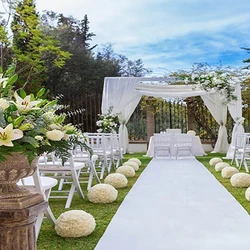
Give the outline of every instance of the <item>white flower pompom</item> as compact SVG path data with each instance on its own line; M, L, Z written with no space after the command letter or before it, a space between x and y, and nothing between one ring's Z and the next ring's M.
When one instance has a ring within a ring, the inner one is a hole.
M250 200L250 187L246 189L245 193L245 197L249 202Z
M105 184L109 184L113 186L115 188L125 188L127 186L128 182L127 178L122 174L118 173L112 173L114 174L110 174L105 178L104 182Z
M237 187L241 187L239 188L246 187L250 187L250 175L245 173L238 173L234 174L230 179L230 183L231 181L232 186Z
M118 191L111 185L107 184L96 184L95 186L91 187L88 191L88 195L87 195L90 202L95 203L111 203L116 200L118 195Z
M210 166L214 166L218 163L224 161L222 159L218 157L213 157L215 158L210 159L209 164Z
M221 174L223 178L231 178L234 174L239 173L239 170L237 168L233 167L225 167L224 169L223 167Z
M138 171L139 169L139 167L137 163L133 161L128 161L124 163L123 162L123 166L127 165L133 167L135 171Z
M55 225L55 229L56 233L62 237L69 237L74 238L91 235L90 234L94 231L96 225L94 217L90 214L82 210L73 210L62 213L57 220Z
M125 177L130 178L128 177L133 177L135 176L135 172L134 168L128 165L123 165L125 166L121 166L116 169L116 173L120 173L124 175Z
M191 130L187 131L188 136L189 135L191 135L195 136L196 134L197 133L193 130Z
M220 162L215 165L215 169L217 172L221 172L225 167L229 167L231 166L227 163L223 162Z
M141 162L139 159L135 158L131 158L127 161L132 161L137 163L139 167L140 167L142 163Z

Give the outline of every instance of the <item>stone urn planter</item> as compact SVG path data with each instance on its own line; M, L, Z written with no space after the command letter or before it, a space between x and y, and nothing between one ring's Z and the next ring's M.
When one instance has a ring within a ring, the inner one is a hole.
M12 249L19 250L36 250L36 239L35 226L37 215L43 211L48 205L46 201L44 201L43 194L32 192L24 188L18 186L17 183L21 178L27 177L33 175L36 169L38 158L29 163L26 157L20 153L13 153L6 157L6 161L0 163L0 250Z
M16 152L9 155L6 157L6 161L2 162L0 162L0 199L5 198L15 198L29 195L30 191L24 188L20 187L16 184L21 178L27 177L33 175L36 169L37 161L38 163L38 158L34 159L31 163L29 163L27 157L21 154L21 153Z

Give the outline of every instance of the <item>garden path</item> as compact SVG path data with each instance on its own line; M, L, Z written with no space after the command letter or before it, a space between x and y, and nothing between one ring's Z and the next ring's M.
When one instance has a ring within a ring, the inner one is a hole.
M195 159L167 160L157 160L153 159L149 164L137 181L121 205L95 249L96 250L188 250L249 250L250 244L249 229L250 231L250 216L222 185L218 182L202 164Z

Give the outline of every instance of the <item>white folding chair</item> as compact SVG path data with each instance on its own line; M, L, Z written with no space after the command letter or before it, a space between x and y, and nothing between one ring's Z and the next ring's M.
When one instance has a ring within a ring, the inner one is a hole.
M100 174L100 179L103 179L105 171L108 174L110 171L112 164L112 145L110 141L109 143L109 138L112 138L108 135L110 134L94 133L85 133L85 134L87 141L87 145L92 149L94 154L99 156L98 157L99 165L96 167L101 169ZM110 143L109 144L109 145L106 144Z
M181 156L189 156L193 157L192 149L192 145L194 136L193 135L183 134L176 134L176 135L172 137L174 137L174 144L176 151L176 159L177 159Z
M65 184L70 185L70 189L66 190L67 189L61 190L53 190L52 193L67 193L67 195L60 195L62 196L57 195L53 196L51 194L50 198L67 198L65 208L69 208L71 205L72 200L75 192L77 193L79 197L83 199L84 195L79 182L79 178L81 171L85 166L85 163L81 162L74 162L74 160L72 156L66 161L63 165L61 159L46 160L42 160L38 162L38 166L40 174L43 175L53 175L53 179L54 178L61 180L62 179L63 184ZM67 182L63 181L67 180Z
M166 133L169 134L181 134L181 129L166 129Z
M156 159L159 157L166 157L166 156L170 158L171 160L171 152L172 138L172 134L154 134L153 141L154 139L154 158Z
M46 201L48 201L50 196L51 190L53 187L57 185L58 181L55 179L51 177L40 176L39 174L39 170L37 169L33 175L22 179L17 183L18 185L26 188L32 191L35 191L40 193L43 194L45 202ZM38 215L35 226L36 236L36 238L38 238L40 230L44 216L45 216L54 227L56 220L50 208L49 203L48 206L43 212Z
M98 159L98 157L99 156L95 155L90 156L89 152L84 152L79 148L77 149L75 149L72 155L74 160L74 162L81 162L85 163L85 167L83 169L82 167L81 173L79 178L79 182L82 183L87 183L87 190L89 190L92 186L94 178L97 183L101 183L101 182L96 171L96 163ZM62 184L60 188L62 189Z
M233 164L235 160L236 163L236 166L239 167L239 160L241 159L241 155L244 144L244 133L236 133L234 141L234 144L232 146L233 151L233 155L231 163L232 164ZM239 151L241 148L241 152Z
M122 166L123 156L123 148L122 148L120 143L119 134L112 134L112 142L113 158L113 163L115 166L115 168L118 168L121 164Z
M241 169L242 165L244 165L246 172L250 172L249 171L247 163L247 160L250 160L250 135L249 133L245 133L244 135L243 142L243 148L238 149L238 151L241 157L240 166L239 164L239 169Z

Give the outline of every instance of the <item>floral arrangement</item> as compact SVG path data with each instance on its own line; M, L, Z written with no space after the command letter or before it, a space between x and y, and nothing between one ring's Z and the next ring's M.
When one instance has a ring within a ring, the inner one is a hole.
M95 229L96 225L95 218L90 214L82 210L71 210L61 214L58 218L55 225L55 229L56 233L62 237L76 238L90 235Z
M43 87L36 95L33 94L27 95L24 90L14 91L14 84L18 77L15 73L15 66L11 66L4 74L0 67L0 161L5 161L7 156L14 152L19 152L27 157L30 163L35 158L45 152L50 152L55 151L56 155L60 157L65 161L70 155L69 150L73 148L76 144L81 146L87 148L82 136L82 133L76 129L76 127L71 124L64 124L66 116L65 114L56 114L56 112L61 107L57 104L57 100L49 100L44 97L46 91Z
M124 176L128 178L130 177L134 177L135 175L135 171L133 167L126 165L125 166L121 166L116 169L116 173L119 173L124 175Z
M98 126L97 132L100 133L109 133L118 132L119 125L119 121L118 114L112 114L113 108L113 106L111 106L106 114L98 114L98 121L96 122L97 128Z
M111 173L113 174L109 174L105 179L104 182L105 184L109 184L113 186L113 187L117 189L121 188L125 188L127 186L128 182L127 178L122 174L118 173Z
M229 68L215 67L217 68L210 67L207 65L199 64L195 67L189 72L183 72L178 76L183 79L186 84L195 84L195 88L199 87L201 89L207 91L214 91L219 93L222 100L224 104L237 100L237 96L235 94L235 84L241 83L249 77L249 71L244 69L237 69Z
M112 185L101 183L102 184L97 184L89 189L88 191L88 195L87 195L90 202L95 203L99 203L103 204L110 203L114 202L117 198L118 194L118 192Z

